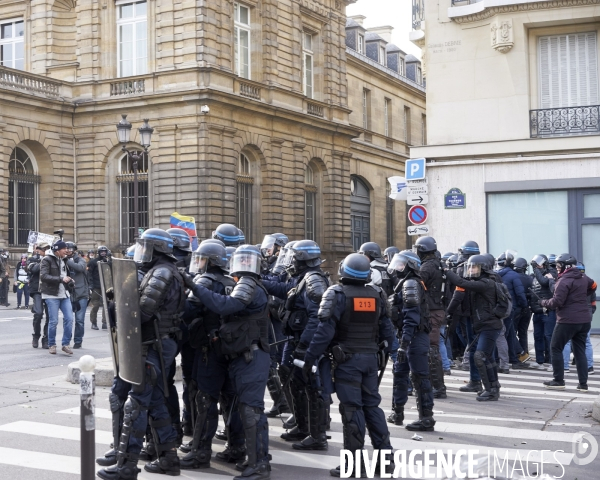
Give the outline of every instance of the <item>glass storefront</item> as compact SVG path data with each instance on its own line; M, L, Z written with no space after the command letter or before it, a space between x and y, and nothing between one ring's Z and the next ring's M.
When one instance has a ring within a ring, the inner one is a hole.
M575 190L487 193L487 217L488 251L496 256L508 249L515 251L529 262L535 254L543 253L547 255L569 252L585 265L587 275L600 283L600 254L597 249L600 244L600 190ZM600 333L600 310L593 317L592 330L596 333Z

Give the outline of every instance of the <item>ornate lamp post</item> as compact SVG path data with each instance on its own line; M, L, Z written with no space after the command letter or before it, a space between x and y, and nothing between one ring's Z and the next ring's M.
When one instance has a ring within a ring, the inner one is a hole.
M131 151L126 148L126 144L130 142L130 135L132 127L131 123L127 119L127 115L122 115L122 119L117 125L117 132L119 141L122 145L122 150L132 162L134 177L134 239L139 235L139 209L138 178L138 162L143 159L143 155L135 151ZM144 119L144 124L138 129L140 136L140 142L146 155L151 144L151 137L154 130L148 123L148 119Z

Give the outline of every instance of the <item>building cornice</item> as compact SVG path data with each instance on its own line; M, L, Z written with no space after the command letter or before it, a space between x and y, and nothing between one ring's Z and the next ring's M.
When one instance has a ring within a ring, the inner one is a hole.
M517 12L524 12L549 9L564 8L600 4L600 0L547 0L543 1L521 0L484 0L469 5L461 6L448 7L448 15L450 19L459 24L469 23L488 19L496 15Z

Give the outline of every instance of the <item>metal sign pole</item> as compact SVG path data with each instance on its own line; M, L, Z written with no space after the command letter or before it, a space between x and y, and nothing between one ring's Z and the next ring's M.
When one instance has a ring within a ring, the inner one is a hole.
M79 359L80 373L80 432L81 454L81 480L93 480L96 478L95 473L95 376L94 372L95 364L95 358L89 355L85 355Z

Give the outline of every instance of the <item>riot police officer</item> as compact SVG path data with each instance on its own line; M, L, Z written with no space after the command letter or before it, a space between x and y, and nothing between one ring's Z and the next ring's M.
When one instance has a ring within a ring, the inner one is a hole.
M219 240L223 242L225 246L239 246L241 238L240 235L241 230L238 229L235 225L229 224L220 224L212 233L212 238Z
M549 265L549 260L547 256L543 254L538 254L533 257L531 264L534 276L533 283L531 289L531 308L533 312L533 324L534 346L536 358L536 363L532 365L537 368L545 368L544 364L550 364L551 360L551 350L550 348L552 335L556 324L556 311L542 308L539 301L552 298L553 294L550 287L552 281L548 276L549 273L555 281L557 277L556 270Z
M383 255L385 259L385 261L389 264L395 254L400 252L400 251L397 247L393 246L388 246L384 251Z
M390 435L380 403L378 370L385 370L385 361L379 361L380 342L386 345L383 355L388 354L394 335L388 312L387 295L380 287L368 284L372 266L365 256L351 253L339 265L340 284L330 287L323 296L318 313L320 323L306 352L303 373L307 378L314 364L333 343L335 389L339 400L339 410L342 417L344 448L353 452L364 449L365 425L369 431L374 450L391 449ZM332 476L340 477L340 468L330 470Z
M528 331L532 316L531 307L531 289L533 285L533 277L527 274L529 264L525 258L517 258L514 263L514 269L520 278L524 288L527 301L527 306L521 309L518 316L515 319L515 329L519 344L521 348L520 350L522 355L520 359L522 361L528 360L529 356Z
M177 350L177 337L179 319L185 300L184 280L175 265L177 260L173 255L173 240L165 230L152 228L145 231L137 241L134 258L146 272L139 288L139 309L141 320L141 337L144 346L145 360L141 358L119 358L119 362L139 362L145 366L145 379L140 386L133 386L124 407L124 416L116 465L98 471L97 475L104 480L137 479L137 464L146 427L150 423L158 459L145 465L144 469L149 472L176 475L180 474L179 459L176 452L178 435L172 424L171 418L165 402L166 386L166 369L173 363ZM113 277L118 266L113 263ZM126 320L119 317L117 326Z
M393 283L387 271L387 264L382 256L380 246L374 242L367 242L362 244L358 253L364 255L369 259L372 269L371 280L373 284L381 287L386 293L386 295L391 295L393 292Z
M433 416L433 396L429 374L429 367L428 356L430 348L429 334L430 330L429 310L423 282L419 275L421 264L419 257L413 252L409 250L405 250L394 256L389 267L390 271L395 271L400 280L395 289L395 294L390 297L389 301L394 311L392 319L396 318L396 324L400 341L398 356L393 368L394 375L393 408L396 415L396 424L402 424L407 396L409 377L409 371L415 394L419 419L404 428L413 431L433 431L435 423Z
M229 374L229 361L221 352L218 336L218 332L221 325L221 315L208 309L200 300L190 293L183 318L189 327L189 344L195 353L193 361L193 379L189 388L190 403L194 409L193 422L193 437L190 445L180 449L187 453L180 461L182 469L210 468L212 440L217 430L218 418L217 402L220 400L226 422L227 448L217 458L228 461L241 461L245 455L244 435L239 414L234 408L235 389ZM228 262L226 250L223 244L202 242L192 256L190 274L195 275L194 282L217 294L229 295L235 286L235 281L227 275L226 267Z
M108 249L105 245L100 245L97 250L97 255L93 258L91 258L87 265L89 285L92 292L90 303L92 306L90 313L91 329L98 330L97 321L97 314L99 309L102 305L102 296L98 271L98 262L111 262ZM102 329L106 329L106 314L103 308L102 313Z
M476 338L469 345L469 349L473 354L475 365L480 375L485 390L477 396L477 401L493 401L498 400L500 393L500 384L498 380L498 366L495 361L494 354L497 339L503 327L502 316L498 309L499 298L502 291L499 286L499 282L491 277L493 273L488 259L482 255L475 255L468 258L463 279L449 269L446 274L456 286L456 292L466 292L470 298L470 315L473 320L473 328Z
M420 267L419 274L425 286L425 292L430 316L431 330L429 334L430 341L429 366L434 398L447 398L441 355L439 347L440 341L440 331L445 321L444 301L445 277L441 263L437 256L437 244L434 238L429 236L425 236L417 239L413 248L422 262Z
M241 475L233 478L237 480L257 480L270 478L270 469L268 453L268 427L267 418L264 413L264 398L270 362L268 336L268 295L260 280L261 254L258 248L252 245L240 245L231 258L231 276L238 281L229 296L217 293L187 279L187 286L206 308L222 316L222 324L219 330L220 346L222 354L229 358L229 375L233 380L246 440L247 460Z
M321 252L317 243L311 240L303 240L294 243L288 250L289 264L288 271L290 278L281 275L278 279L265 280L264 284L269 294L286 300L281 317L286 325L285 334L294 338L285 344L280 371L281 381L290 385L295 424L291 430L281 435L284 440L302 442L293 444L293 449L304 450L324 450L328 448L326 436L327 424L323 424L322 419L327 418L332 390L328 359L322 359L319 363L321 385L316 385L316 378L307 383L299 372L295 371L289 383L287 379L292 375L293 359L303 360L309 344L319 324L318 309L322 296L329 285L328 278L321 269Z

